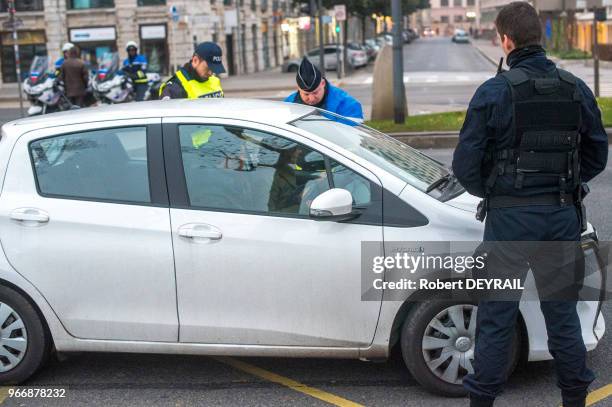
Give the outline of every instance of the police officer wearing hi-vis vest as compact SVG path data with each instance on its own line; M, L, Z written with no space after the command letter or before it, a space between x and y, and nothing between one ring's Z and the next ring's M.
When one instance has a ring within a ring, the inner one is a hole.
M160 99L177 99L186 98L191 99L224 97L223 92L218 75L226 72L222 62L222 50L216 43L210 42L203 42L197 46L191 60L176 72L175 75L162 85L160 89Z
M586 220L581 200L587 190L585 184L606 168L608 141L595 98L584 82L570 73L557 68L547 57L541 45L542 27L536 10L526 2L512 2L501 9L494 22L510 69L497 75L480 86L470 102L453 160L454 174L468 192L482 198L477 217L482 220L486 217L484 243L490 247L524 241L554 243L579 241ZM469 392L471 407L491 406L501 391L506 379L519 307L518 301L495 301L496 298L479 301L473 371L463 379L464 388ZM575 299L539 301L547 327L549 349L554 359L564 407L584 407L589 384L594 380L594 374L586 365L586 351ZM523 265L525 270L536 265L530 261ZM496 268L486 271L495 276ZM542 287L536 277L538 293ZM548 260L555 262L555 256L549 256Z

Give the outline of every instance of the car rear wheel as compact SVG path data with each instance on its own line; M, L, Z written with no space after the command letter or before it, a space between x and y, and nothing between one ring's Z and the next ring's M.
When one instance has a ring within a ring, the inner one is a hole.
M404 322L401 335L401 343L402 355L405 363L414 378L430 392L452 397L461 397L467 394L462 385L463 378L469 373L473 372L477 306L473 304L463 302L439 300L434 300L417 304L411 311ZM520 331L517 324L509 368L509 372L513 371L519 359Z
M26 380L39 369L47 358L50 348L50 343L42 321L37 312L26 298L11 288L0 286L0 384L17 384Z

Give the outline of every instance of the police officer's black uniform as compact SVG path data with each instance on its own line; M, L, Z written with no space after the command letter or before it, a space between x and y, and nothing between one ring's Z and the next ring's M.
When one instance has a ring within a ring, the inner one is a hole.
M556 68L555 64L546 58L544 49L537 45L515 50L508 56L509 71L487 81L476 92L470 104L453 161L453 171L461 183L471 194L488 199L481 209L486 210L484 241L579 241L581 229L580 213L575 205L581 183L587 182L604 169L607 161L608 143L594 96L584 82L569 73ZM490 406L505 382L514 328L518 313L518 301L481 301L478 310L478 332L475 350L474 373L464 378L464 385L470 393L473 405ZM575 301L551 301L541 301L549 338L549 349L555 360L564 406L578 406L583 402L588 386L595 377L586 366L586 353Z

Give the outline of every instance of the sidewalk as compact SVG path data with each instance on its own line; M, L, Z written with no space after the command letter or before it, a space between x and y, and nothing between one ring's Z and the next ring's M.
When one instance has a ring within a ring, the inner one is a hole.
M593 91L594 85L594 74L592 60L563 60L552 57L551 59L556 63L558 67L567 70L583 80ZM488 40L472 40L472 45L486 58L494 65L497 66L500 58L504 56L503 52L500 46L495 46ZM612 97L612 64L607 61L600 61L600 96L605 97ZM508 68L504 60L504 69Z

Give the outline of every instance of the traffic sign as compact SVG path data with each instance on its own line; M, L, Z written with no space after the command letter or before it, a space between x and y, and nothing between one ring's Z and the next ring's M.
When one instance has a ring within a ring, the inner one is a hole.
M169 12L171 16L172 19L175 23L179 21L180 17L178 10L178 8L174 5L173 4L170 8Z
M338 21L345 21L346 19L346 5L342 4L340 5L335 5L334 8L335 19Z
M22 22L24 21L19 18L15 18L14 21L9 20L2 23L2 27L7 30L12 30L18 28L23 27L24 23Z

